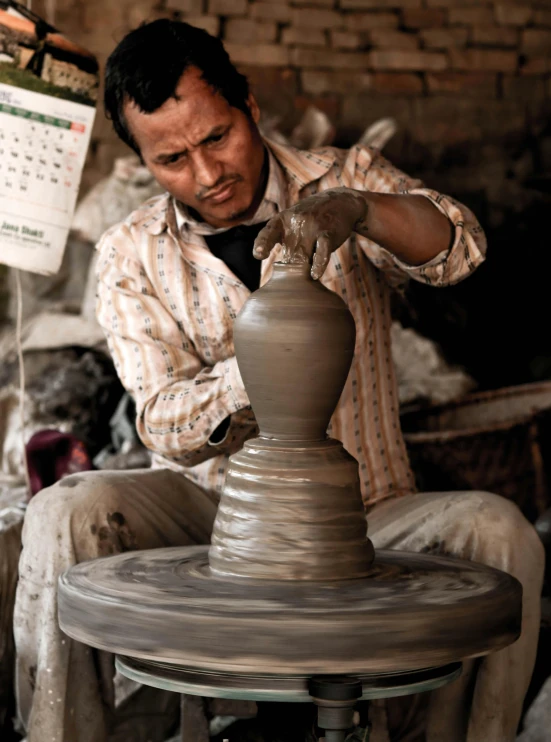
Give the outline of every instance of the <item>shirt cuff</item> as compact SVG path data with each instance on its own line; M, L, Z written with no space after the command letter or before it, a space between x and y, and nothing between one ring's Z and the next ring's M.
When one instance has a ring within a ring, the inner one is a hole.
M217 427L213 432L208 440L208 445L213 446L218 446L224 443L228 437L231 425L231 416L227 416Z

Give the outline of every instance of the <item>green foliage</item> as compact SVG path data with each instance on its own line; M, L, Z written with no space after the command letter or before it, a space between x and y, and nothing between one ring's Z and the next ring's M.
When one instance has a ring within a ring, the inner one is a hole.
M0 83L2 83L26 89L35 92L63 99L90 106L96 105L88 96L74 92L67 88L58 86L45 81L35 75L30 71L20 69L9 63L0 63Z

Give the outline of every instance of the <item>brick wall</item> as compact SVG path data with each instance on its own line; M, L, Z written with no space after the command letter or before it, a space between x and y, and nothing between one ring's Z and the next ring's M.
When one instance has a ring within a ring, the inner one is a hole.
M551 0L318 0L88 0L57 0L54 22L64 32L97 54L102 65L119 38L142 21L167 16L186 20L222 37L233 60L249 77L263 110L281 117L283 129L289 129L311 101L327 112L337 125L339 144L350 144L368 124L383 116L394 116L400 124L400 134L389 144L388 153L398 164L439 181L454 177L461 190L496 187L520 156L525 143L540 135L550 109L551 83ZM123 150L100 111L96 125L85 178L85 187L110 169L113 157ZM35 0L33 8L45 14L48 0ZM481 161L489 165L492 173L480 172Z

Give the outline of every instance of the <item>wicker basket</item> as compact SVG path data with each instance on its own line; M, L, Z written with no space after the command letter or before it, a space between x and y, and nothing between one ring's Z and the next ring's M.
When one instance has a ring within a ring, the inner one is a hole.
M551 505L547 483L551 481L551 382L543 382L468 395L457 402L425 408L415 408L402 415L402 427L412 466L420 491L484 490L499 494L516 502L528 518L533 521Z

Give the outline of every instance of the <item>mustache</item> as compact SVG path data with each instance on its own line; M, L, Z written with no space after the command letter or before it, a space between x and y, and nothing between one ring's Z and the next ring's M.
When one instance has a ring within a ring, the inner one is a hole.
M243 179L241 175L237 174L230 174L222 176L213 186L203 188L195 194L195 198L199 201L207 199L221 189L222 186L227 183L241 182Z

